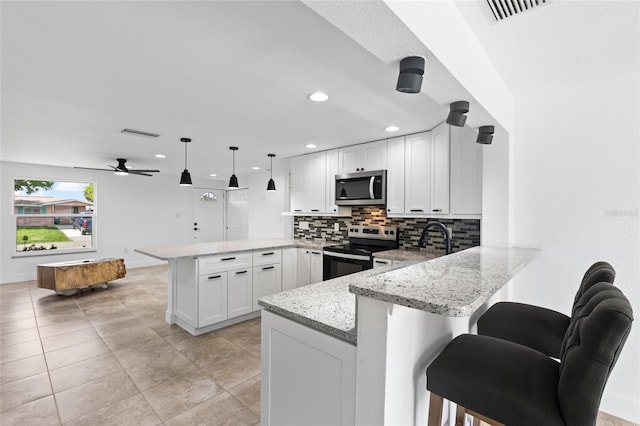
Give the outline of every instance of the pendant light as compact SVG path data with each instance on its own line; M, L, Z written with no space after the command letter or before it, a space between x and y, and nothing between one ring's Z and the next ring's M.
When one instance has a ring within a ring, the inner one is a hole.
M238 180L235 174L235 153L238 149L238 147L232 146L228 148L232 151L233 155L233 164L232 162L233 170L232 175L230 178L228 186L229 189L233 188L237 188L239 187Z
M181 175L180 182L180 186L192 186L192 182L190 174L188 170L187 169L187 144L191 142L191 138L182 138L180 139L185 145L185 166L184 170Z
M270 172L271 172L267 187L267 191L271 192L275 192L276 188L275 183L273 179L273 159L275 156L275 154L267 154L270 158L271 164Z

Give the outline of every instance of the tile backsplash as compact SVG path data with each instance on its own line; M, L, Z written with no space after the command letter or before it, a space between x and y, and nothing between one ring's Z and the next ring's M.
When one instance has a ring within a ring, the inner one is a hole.
M399 230L399 244L400 248L418 250L417 244L422 231L428 222L439 221L452 230L452 251L458 251L480 245L480 220L476 219L388 218L384 209L375 207L353 207L352 212L352 217L338 217L294 216L294 238L343 242L347 242L347 227L354 224L361 225L376 225L397 226ZM443 233L437 229L431 229L426 240L425 250L438 251L445 251L445 244ZM335 231L333 226L337 223L340 231ZM304 224L308 225L306 230Z

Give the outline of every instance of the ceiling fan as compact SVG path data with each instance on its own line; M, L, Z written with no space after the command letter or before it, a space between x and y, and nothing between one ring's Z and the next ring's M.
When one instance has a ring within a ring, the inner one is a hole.
M74 167L74 168L91 170L110 171L114 172L117 175L127 175L129 174L147 176L154 176L149 173L158 173L160 170L142 169L131 169L127 168L125 164L127 160L122 158L117 158L118 166L113 166L109 165L110 169L89 168L85 167Z

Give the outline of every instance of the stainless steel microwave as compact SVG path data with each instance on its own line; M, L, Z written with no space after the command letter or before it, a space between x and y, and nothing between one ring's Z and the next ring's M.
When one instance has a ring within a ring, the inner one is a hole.
M385 206L386 202L386 184L387 170L378 170L365 172L337 175L335 177L335 203L340 206L377 205Z

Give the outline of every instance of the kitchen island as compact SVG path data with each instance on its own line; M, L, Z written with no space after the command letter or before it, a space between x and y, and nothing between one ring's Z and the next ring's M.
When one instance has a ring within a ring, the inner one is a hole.
M304 424L312 421L318 424L399 425L426 424L428 394L426 390L425 368L452 337L472 330L479 315L494 301L505 297L498 294L534 257L538 250L476 247L450 255L416 263L415 259L396 262L389 266L361 272L303 288L262 298L259 303L265 310L262 317L262 377L261 410L262 424Z

